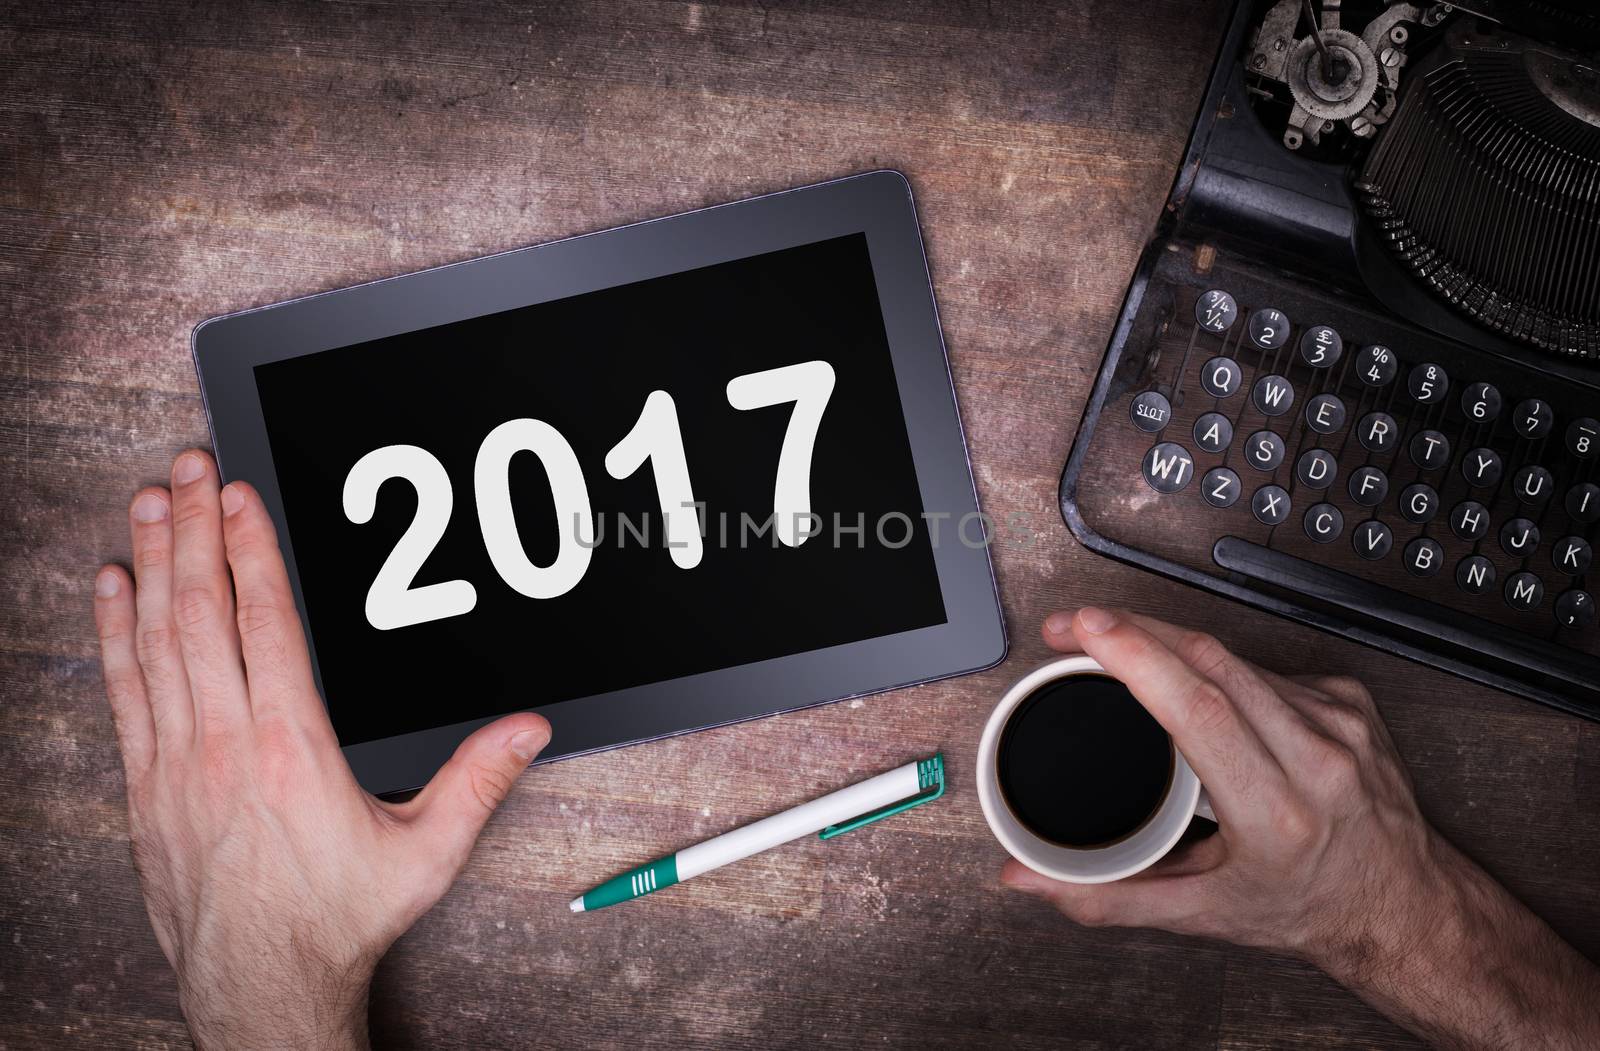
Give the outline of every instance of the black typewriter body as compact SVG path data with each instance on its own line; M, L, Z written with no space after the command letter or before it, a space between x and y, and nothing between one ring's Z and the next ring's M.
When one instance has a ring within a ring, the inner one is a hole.
M1063 474L1059 500L1066 523L1089 549L1577 714L1600 720L1600 573L1593 564L1600 541L1600 72L1600 12L1582 4L1450 4L1246 2L1234 11L1179 174L1155 233L1142 254Z

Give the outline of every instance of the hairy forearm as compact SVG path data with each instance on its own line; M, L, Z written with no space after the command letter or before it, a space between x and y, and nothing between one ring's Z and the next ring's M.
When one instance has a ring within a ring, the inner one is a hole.
M232 1051L262 1051L291 1048L313 1051L365 1051L370 1047L367 1028L368 985L365 981L338 988L319 985L313 989L301 983L287 983L281 988L238 988L231 992L211 981L199 987L186 982L181 985L180 1002L196 1046L202 1049L228 1049Z
M1401 1025L1438 1047L1470 1049L1528 1048L1571 1049L1600 1047L1600 968L1589 962L1477 866L1441 838L1435 837L1429 850L1436 864L1411 887L1395 889L1360 936L1338 946L1317 961L1333 976Z

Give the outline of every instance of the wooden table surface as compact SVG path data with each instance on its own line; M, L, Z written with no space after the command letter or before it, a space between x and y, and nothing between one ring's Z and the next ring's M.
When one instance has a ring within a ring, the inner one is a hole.
M975 2L637 3L25 3L0 4L0 571L0 1047L187 1045L171 974L149 929L128 856L123 782L96 656L89 600L95 566L128 555L124 506L137 485L162 481L176 451L208 442L187 336L204 316L876 167L900 168L915 187L982 503L995 517L1021 516L1029 535L993 551L1013 651L989 673L542 767L523 779L489 827L458 885L386 958L373 991L373 1036L395 1047L939 1045L1139 1047L1406 1046L1409 1038L1312 968L1254 952L1151 932L1079 929L996 883L1004 853L986 831L970 781L980 723L1004 686L1046 655L1036 627L1047 611L1095 600L1219 629L1239 651L1282 669L1355 673L1371 684L1437 824L1587 954L1600 955L1600 728L1100 559L1075 545L1056 512L1057 478L1136 256L1163 203L1220 35L1219 10L1190 0L1038 6ZM863 834L770 852L633 907L573 919L566 899L602 876L941 747L955 783L949 799ZM752 773L777 761L795 776L773 786Z

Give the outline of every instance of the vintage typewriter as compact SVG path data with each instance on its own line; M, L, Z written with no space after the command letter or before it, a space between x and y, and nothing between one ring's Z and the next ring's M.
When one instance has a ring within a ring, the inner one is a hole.
M1479 0L1450 4L1286 0L1240 4L1233 15L1181 169L1157 229L1140 260L1063 475L1060 498L1067 525L1090 549L1572 712L1600 720L1600 571L1594 564L1600 520L1600 4L1570 0Z

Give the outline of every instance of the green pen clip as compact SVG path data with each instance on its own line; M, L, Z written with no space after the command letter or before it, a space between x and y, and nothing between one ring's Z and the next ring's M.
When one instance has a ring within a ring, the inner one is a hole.
M946 785L943 764L942 753L937 753L930 758L918 761L918 779L920 791L915 795L899 802L875 810L845 822L828 826L819 833L819 839L827 840L940 798L944 794Z

